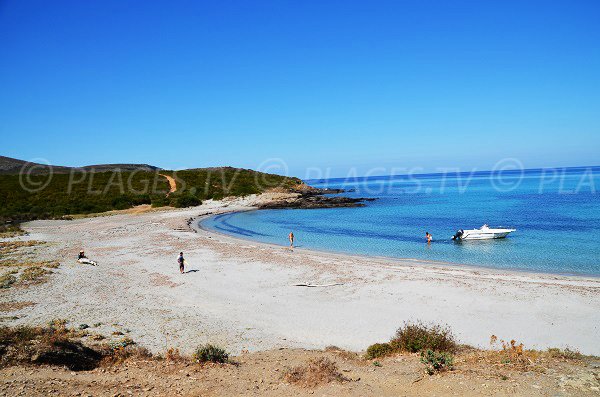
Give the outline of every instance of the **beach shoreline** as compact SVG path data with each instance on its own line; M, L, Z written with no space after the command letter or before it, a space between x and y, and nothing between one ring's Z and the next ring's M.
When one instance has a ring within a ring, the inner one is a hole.
M302 246L294 246L294 250L302 252L315 253L326 255L341 256L357 258L365 260L375 260L388 262L402 266L411 263L444 267L450 270L471 270L496 274L520 274L530 277L554 277L572 279L578 279L582 281L591 280L600 280L600 276L592 274L577 274L546 271L533 271L520 268L505 268L501 269L490 266L478 265L463 263L406 257L398 257L364 254L321 249L317 248L305 248ZM249 242L266 247L277 248L287 248L288 245L265 242L221 232L199 224L205 220L220 215L244 212L271 210L270 208L264 209L256 207L250 207L248 208L225 211L217 213L212 213L204 214L192 219L189 225L190 229L197 232L199 230L218 235L224 238L229 238L242 242ZM282 236L282 240L286 240L286 236Z
M225 346L232 352L268 350L281 347L319 349L332 345L361 352L370 344L387 340L406 321L418 320L450 325L461 342L485 348L492 334L506 340L515 339L530 348L572 347L586 354L600 354L600 313L600 278L543 274L443 264L435 262L358 256L284 247L236 238L196 226L200 217L251 209L272 196L263 195L217 202L210 201L192 208L60 221L34 221L23 225L30 235L17 239L48 241L33 254L40 259L58 257L61 264L46 284L36 287L6 291L3 299L34 302L32 306L15 311L16 320L3 321L5 325L40 324L55 318L66 318L74 324L102 322L96 331L108 335L119 329L156 353L173 346L187 353L199 344L210 342ZM98 268L76 264L74 257L81 247L99 264ZM191 272L180 276L175 261L179 250L185 253ZM321 288L300 287L295 284L335 285Z

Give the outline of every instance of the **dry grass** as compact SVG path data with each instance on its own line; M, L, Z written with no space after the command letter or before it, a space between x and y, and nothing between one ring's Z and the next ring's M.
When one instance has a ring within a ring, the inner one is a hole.
M21 302L11 301L13 302L0 302L0 312L10 312L18 310L35 305L35 303L29 301L25 301Z
M111 366L118 365L130 360L140 361L145 360L149 360L153 358L152 354L145 348L134 344L130 344L124 347L114 348L105 346L100 349L103 356L101 363L102 366Z
M5 267L33 267L56 268L59 266L58 261L32 261L29 257L31 253L27 248L46 244L42 241L32 240L30 241L4 241L0 242L0 266Z
M64 323L56 322L46 327L37 327L23 326L15 328L4 327L0 329L0 366L24 364L43 364L64 366L72 370L85 370L95 368L98 364L101 357L100 353L83 345L80 341L73 340L68 329L64 327Z
M58 268L60 264L58 261L30 261L26 259L21 258L17 258L14 256L10 258L4 258L0 260L0 267L37 267L54 268Z
M33 240L28 241L6 241L0 242L0 255L5 256L14 253L23 248L39 245L46 244L42 241Z
M326 352L332 353L346 361L359 361L361 360L361 356L357 353L346 350L343 349L336 346L327 346L325 349Z
M283 377L288 383L297 385L302 387L313 388L325 384L333 382L345 382L349 380L340 373L336 364L328 358L323 357L309 360L307 364L299 366L289 369L284 372Z
M169 362L181 363L184 362L188 362L192 361L188 357L184 356L180 353L179 349L173 348L169 348L166 352L164 356L164 359Z
M42 267L29 267L24 269L22 273L20 274L19 281L23 283L31 284L35 283L39 283L45 280L46 276L53 272Z
M526 372L530 371L544 373L549 368L561 362L584 362L588 359L597 359L596 357L586 356L576 351L569 349L565 349L551 348L545 351L526 349L523 344L513 340L508 341L500 340L493 334L490 340L490 350L481 350L473 349L467 353L461 355L458 361L465 365L470 366L474 364L479 364L489 368L494 368L500 370L513 370L521 372Z
M498 341L498 339L494 334L490 339L490 345L492 349L488 353L488 359L494 363L513 367L520 370L526 370L535 369L537 361L540 357L540 351L528 350L524 349L524 345L514 340L508 342L503 340Z
M119 364L131 359L140 360L152 359L152 355L147 349L138 346L129 338L124 338L120 341L94 347L85 346L80 339L88 334L85 330L67 327L67 321L60 319L51 321L46 327L38 327L24 326L11 328L5 327L0 328L0 367L23 364L27 365L43 364L64 366L72 370L87 370L95 368L100 365L112 365Z
M568 361L581 361L586 359L591 357L586 356L575 350L568 348L563 349L555 348L549 348L545 353L551 358L563 360Z
M22 230L18 224L6 224L0 226L0 238L10 238L24 235L28 234L23 230Z

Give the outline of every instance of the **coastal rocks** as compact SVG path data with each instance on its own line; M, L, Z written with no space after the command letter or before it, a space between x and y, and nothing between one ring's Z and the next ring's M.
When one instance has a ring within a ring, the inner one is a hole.
M353 207L363 207L365 201L373 201L373 198L353 198L341 196L324 196L325 193L311 193L309 194L302 194L295 198L264 203L258 206L261 209L280 209L284 208L303 209L330 208Z

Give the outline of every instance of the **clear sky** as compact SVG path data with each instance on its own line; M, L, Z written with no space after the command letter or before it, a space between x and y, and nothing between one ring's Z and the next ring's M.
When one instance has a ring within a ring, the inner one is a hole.
M489 169L501 158L516 157L527 167L600 164L600 1L206 1L60 1L0 0L0 154L24 159L45 158L58 165L78 165L114 162L144 162L171 169L225 165L256 168L269 159L282 158L290 174L306 178L307 167L331 168L331 176L343 176L354 166L362 174L371 167L396 168L423 167L424 172L446 167Z

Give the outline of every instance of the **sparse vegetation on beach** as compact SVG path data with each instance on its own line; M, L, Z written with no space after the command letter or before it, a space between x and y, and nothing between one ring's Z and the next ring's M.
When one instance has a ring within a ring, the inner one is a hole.
M425 324L421 322L408 322L401 326L397 331L394 337L388 343L376 343L368 347L366 353L366 358L371 359L382 357L390 354L402 352L416 353L431 350L437 352L446 352L450 353L454 352L458 349L458 345L454 336L449 327L433 324Z
M305 364L288 369L284 372L283 377L288 383L294 384L302 387L313 388L320 385L333 382L344 382L349 380L341 374L335 362L325 357L321 357L317 359L311 359Z
M194 362L201 363L211 362L214 363L227 363L229 360L229 355L226 350L217 346L211 344L207 344L198 347L193 355Z
M450 353L444 352L439 352L428 349L421 352L421 362L425 365L426 371L429 375L453 369L454 358Z
M2 219L0 216L0 238L9 238L14 237L21 236L26 234L26 232L20 228L19 224L14 224L11 222L8 223L2 222L1 223Z
M397 330L395 337L389 343L392 351L420 352L426 349L437 351L453 352L457 350L458 346L454 335L449 327L435 324L427 324L420 322L411 323L407 322Z
M43 364L64 366L72 370L83 370L95 368L101 358L101 354L97 351L84 345L81 341L75 340L72 332L58 321L46 327L21 326L14 328L4 327L0 328L0 366L24 364Z
M20 282L30 283L39 282L43 280L45 276L53 272L42 267L29 267L24 269L19 278Z
M18 272L17 270L12 270L5 273L0 276L0 289L4 289L9 288L18 280L15 276Z
M108 386L118 389L131 384L140 394L172 392L174 383L178 388L185 385L186 393L194 395L208 387L215 387L224 395L234 394L241 389L258 393L269 390L277 391L277 395L312 394L315 388L332 395L364 395L393 393L397 395L411 394L426 395L442 389L449 394L471 396L484 395L493 391L500 395L531 395L531 385L549 390L566 390L584 396L592 396L600 383L589 371L596 358L582 356L566 350L554 349L539 353L537 365L552 369L553 376L546 376L545 371L506 364L499 364L491 358L498 354L520 354L519 343L508 344L507 352L495 350L461 349L455 359L450 353L425 350L419 355L405 352L398 358L384 358L371 364L352 353L333 347L320 351L296 349L275 350L268 352L241 354L235 366L209 365L192 365L199 353L192 357L183 355L176 349L169 349L163 356L151 354L148 350L126 337L109 343L99 342L94 334L89 335L79 326L70 327L65 319L56 319L43 326L0 327L0 370L7 379L23 379L19 382L6 384L3 391L10 393L25 381L33 396L49 392L48 380L63 376L60 371L85 371L86 384L77 383L73 373L63 372L71 379L63 384L65 393L86 391L94 395ZM197 349L208 357L225 358L225 351L210 344ZM444 375L431 378L429 382L421 382L424 376L415 374L424 364L426 373ZM36 365L36 378L31 378L25 371ZM290 362L290 366L281 367L282 362ZM202 362L224 362L221 360L207 360Z
M373 359L385 356L391 353L392 352L392 348L389 343L376 343L374 344L369 346L367 349L365 357L368 359Z
M57 268L60 264L55 261L32 261L29 256L31 252L30 248L44 244L44 242L40 241L31 240L29 241L0 241L0 269L9 269L4 274L0 275L0 288L6 289L16 285L23 286L40 283L45 281L48 275L52 273L52 269Z

